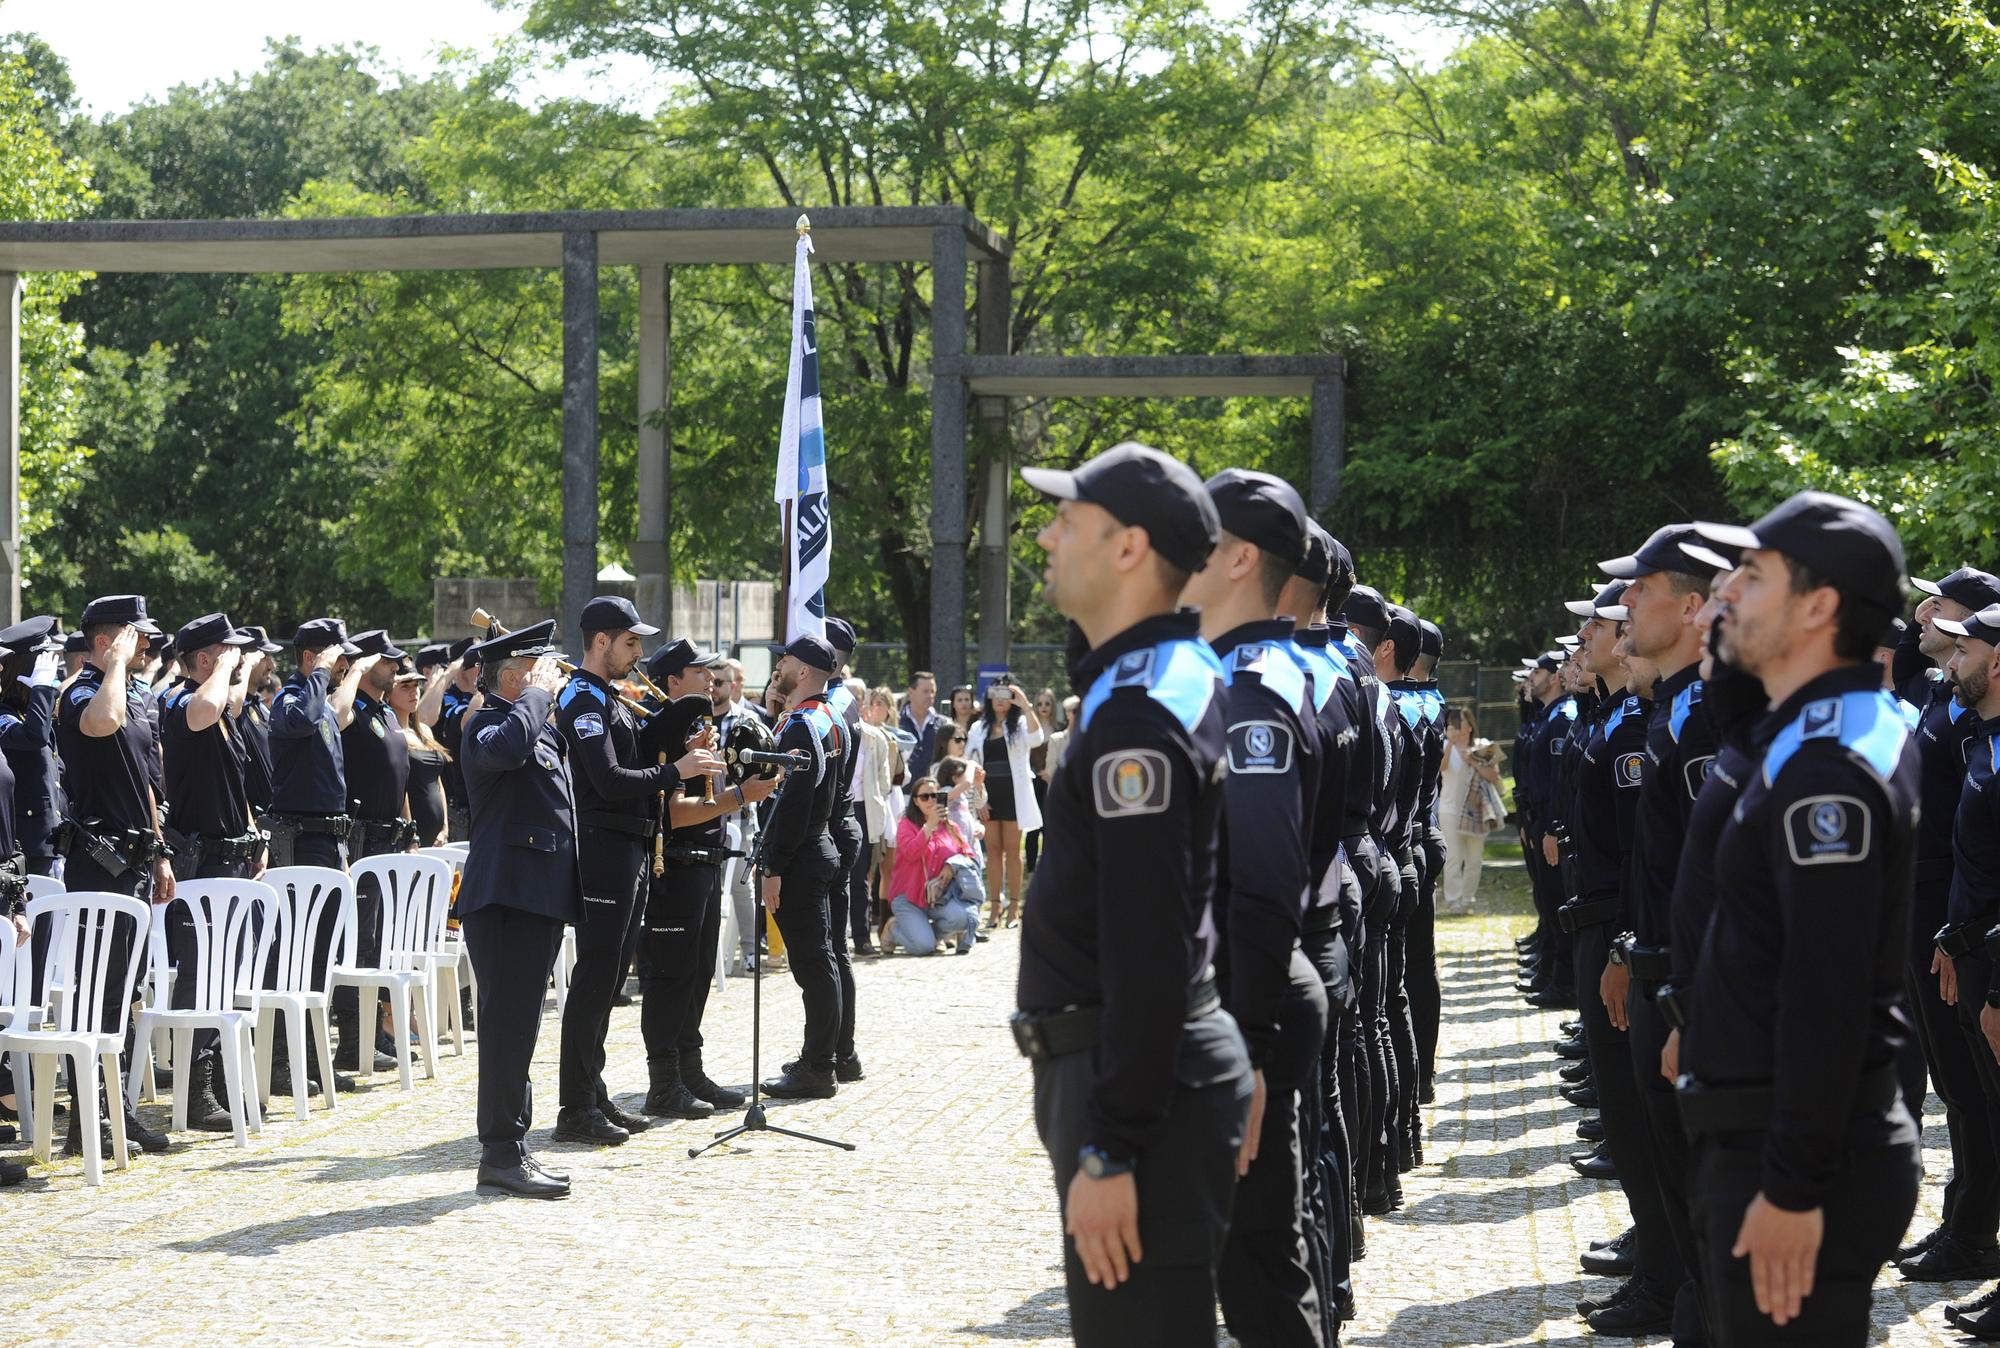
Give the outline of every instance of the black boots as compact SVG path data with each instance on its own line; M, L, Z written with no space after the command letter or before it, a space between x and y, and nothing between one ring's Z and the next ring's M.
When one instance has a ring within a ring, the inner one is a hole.
M670 1053L649 1061L650 1089L643 1107L646 1114L662 1117L695 1120L709 1118L715 1113L714 1106L691 1091L682 1074L678 1054Z
M721 1086L709 1078L705 1073L700 1051L680 1057L680 1079L688 1092L696 1098L718 1109L733 1109L742 1107L748 1102L744 1092Z

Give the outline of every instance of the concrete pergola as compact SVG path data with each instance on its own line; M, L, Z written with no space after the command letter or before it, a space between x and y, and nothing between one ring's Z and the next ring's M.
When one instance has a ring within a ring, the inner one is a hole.
M563 279L562 623L572 631L597 575L599 272L604 266L636 266L640 288L638 362L638 530L631 557L641 614L664 627L670 618L668 416L671 404L670 280L676 265L791 262L795 208L597 211L295 220L0 222L0 533L0 610L19 618L19 370L21 275L34 272L277 273L558 268ZM1332 506L1344 455L1344 362L1339 355L1247 357L1014 356L1007 352L1011 318L1010 252L1005 241L960 206L818 208L810 211L816 259L828 262L930 261L933 271L932 337L931 664L946 684L962 681L966 667L967 433L971 399L988 446L980 554L981 660L1005 660L1008 640L1008 399L1018 397L1299 397L1311 399L1311 505L1321 515ZM977 267L974 348L968 352L967 267ZM831 427L828 443L838 465L839 427Z

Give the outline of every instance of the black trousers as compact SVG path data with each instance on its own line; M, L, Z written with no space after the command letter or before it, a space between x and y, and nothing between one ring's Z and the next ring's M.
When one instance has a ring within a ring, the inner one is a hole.
M546 989L562 942L564 923L557 918L501 906L485 906L461 917L461 929L478 985L477 1019L479 1038L477 1127L484 1164L506 1169L517 1166L527 1154L526 1136L532 1123L531 1067Z
M852 1056L855 1051L855 990L848 936L850 926L849 909L852 899L850 883L857 856L862 852L862 829L851 812L830 820L828 834L836 855L836 873L828 883L829 942L834 955L842 996L842 1013L837 1038L840 1057Z
M1535 904L1538 912L1546 914L1546 920L1540 928L1545 938L1541 943L1535 983L1538 990L1570 987L1574 980L1574 957L1572 936L1562 931L1555 913L1567 899L1560 863L1551 866L1540 852L1538 844L1527 857Z
M868 872L872 856L872 847L867 835L864 807L856 804L850 815L852 844L838 838L845 889L845 902L842 906L854 949L865 949L873 944L871 897L868 881Z
M829 893L839 871L839 855L830 836L821 833L798 851L780 877L780 907L773 916L784 939L789 967L802 996L805 1019L802 1065L815 1072L831 1074L845 1035L846 1052L852 1053L853 1024L850 997L852 974L842 942L837 958L834 941L839 926L830 922Z
M383 901L380 885L373 876L364 876L355 883L356 917L356 958L361 966L374 966L381 960ZM359 1014L358 990L349 986L333 990L329 1006L329 1019L345 1041L351 1034L359 1052L370 1052L376 1042L374 1030L380 1019L373 1011L364 1025ZM359 820L344 846L350 862L390 852L386 837L378 833L376 841L370 842L369 830ZM307 837L326 838L330 835L301 835L294 845L294 854ZM378 1005L386 996L386 992L377 992ZM329 864L301 862L297 864Z
M1317 1089L1319 1059L1327 1022L1326 996L1318 972L1298 949L1293 950L1289 969L1290 985L1280 1016L1278 1040L1265 1070L1267 1093L1257 1157L1238 1182L1233 1211L1216 1279L1225 1321L1232 1335L1246 1348L1264 1344L1318 1347L1328 1338L1305 1230L1304 1149L1301 1134L1300 1092Z
M1305 1142L1306 1201L1309 1219L1308 1241L1317 1257L1315 1282L1319 1289L1323 1319L1332 1331L1353 1305L1351 1273L1352 1144L1346 1115L1352 1104L1343 1088L1342 1057L1350 1041L1359 999L1348 973L1349 954L1346 942L1336 928L1304 935L1301 949L1319 976L1327 1001L1327 1031L1322 1043L1316 1087L1302 1091L1301 1134Z
M1415 864L1406 853L1396 858L1397 902L1388 930L1386 995L1395 1083L1394 1106L1386 1121L1390 1131L1389 1152L1398 1173L1411 1167L1418 1120L1419 1069L1414 1022L1407 979L1408 935L1419 902L1420 878Z
M1612 924L1603 923L1578 930L1573 939L1579 1014L1600 1099L1599 1112L1605 1131L1605 1148L1614 1165L1631 1214L1635 1236L1635 1273L1663 1300L1675 1299L1688 1276L1670 1225L1646 1109L1634 1069L1631 1037L1613 1026L1600 994L1600 981L1608 962Z
M1357 1157L1357 1190L1365 1199L1386 1193L1388 1178L1395 1174L1394 1151L1389 1145L1389 1129L1395 1115L1396 1081L1388 1014L1389 930L1400 899L1400 873L1392 858L1384 854L1372 837L1353 859L1363 890L1363 949L1360 961L1360 1026L1367 1075L1366 1110Z
M1689 1277L1675 1293L1672 1328L1676 1345L1699 1345L1710 1341L1703 1314L1710 1304L1704 1282L1709 1270L1696 1244L1697 1231L1689 1196L1692 1162L1688 1136L1682 1124L1674 1086L1660 1074L1660 1057L1670 1031L1654 999L1655 986L1633 981L1628 997L1629 1051L1653 1149L1653 1162L1675 1248Z
M1428 1092L1433 1081L1441 1025L1442 995L1436 956L1436 894L1445 866L1445 849L1441 834L1435 829L1421 829L1415 855L1420 869L1419 900L1406 937L1406 979L1416 1039L1420 1095Z
M691 1057L698 1067L703 1043L699 1028L714 975L721 916L722 868L713 865L669 862L665 874L653 880L644 923L640 962L643 1001L641 1025L649 1063L659 1067L678 1057Z
M191 972L198 960L198 943L191 911L185 904L174 904L167 910L167 951L177 976L169 1002L170 1009L187 1010L193 1009L196 989ZM188 867L179 858L173 863L177 884L198 879L228 878L241 879L249 877L253 865L249 860L217 861L203 857L198 866ZM199 1029L192 1032L190 1063L175 1063L176 1070L216 1058L220 1036L214 1029ZM210 940L222 940L223 931L211 931ZM246 945L254 941L254 931L246 935ZM214 1063L215 1070L220 1071L220 1063Z
M1954 962L1958 981L1958 1001L1952 1010L1960 1041L1972 1066L1979 1093L1978 1107L1970 1112L1982 1123L1989 1136L2000 1136L2000 1067L1979 1023L1979 1016L1994 975L1994 964L1981 953L1957 958Z
M1907 1141L1852 1149L1842 1174L1824 1203L1824 1234L1816 1266L1813 1291L1803 1300L1800 1317L1780 1329L1757 1309L1747 1260L1730 1254L1748 1205L1760 1189L1763 1133L1701 1137L1694 1147L1693 1218L1699 1236L1715 1344L1722 1348L1772 1344L1857 1348L1869 1341L1871 1295L1875 1278L1897 1246L1915 1208L1922 1170L1914 1127L1904 1113Z
M1131 1278L1113 1289L1090 1284L1070 1238L1064 1236L1064 1268L1073 1340L1081 1348L1128 1345L1132 1348L1212 1348L1216 1340L1216 1277L1236 1187L1235 1160L1246 1123L1253 1084L1241 1035L1228 1014L1218 1012L1186 1026L1176 1064L1177 1085L1167 1115L1137 1159L1138 1222L1144 1258L1131 1265ZM1066 1218L1067 1196L1078 1167L1078 1150L1089 1138L1089 1101L1094 1079L1093 1054L1081 1052L1034 1063L1035 1112L1038 1132L1051 1161L1057 1193Z
M583 893L582 916L577 924L576 957L562 1019L558 1107L564 1111L587 1111L610 1097L602 1076L606 1054L605 1045L614 998L619 989L624 957L650 861L649 842L642 837L589 825L580 826L577 844Z
M1933 1088L1944 1105L1953 1169L1943 1188L1941 1226L1975 1247L1993 1244L2000 1226L2000 1134L1995 1131L1991 1106L1982 1092L1980 1061L1992 1062L1982 1036L1976 1045L1963 1033L1957 1009L1943 1002L1938 992L1938 976L1931 971L1935 932L1945 919L1947 886L1919 878L1913 912L1925 912L1912 922L1929 924L1913 931L1906 984L1917 1040ZM1920 1119L1924 1093L1918 1088L1913 1106L1907 1082L1904 1101L1914 1117Z

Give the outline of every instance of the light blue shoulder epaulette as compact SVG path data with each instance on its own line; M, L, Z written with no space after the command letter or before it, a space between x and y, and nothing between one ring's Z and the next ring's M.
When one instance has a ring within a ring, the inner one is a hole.
M1922 713L1920 708L1906 699L1896 698L1898 708L1907 724L1913 729L1917 728L1920 722Z
M1676 695L1669 714L1669 730L1673 739L1678 743L1684 726L1694 706L1701 704L1703 693L1703 680L1697 679Z
M1207 642L1196 638L1178 638L1125 653L1093 682L1080 708L1080 721L1086 730L1095 712L1120 688L1138 687L1166 708L1190 731L1199 724L1225 675L1221 661Z
M1254 673L1283 702L1294 709L1304 720L1314 708L1309 701L1305 670L1274 642L1260 641L1237 646L1224 664L1224 682L1232 685L1237 673Z
M1606 721L1604 728L1604 736L1607 741L1628 715L1636 714L1642 701L1635 695L1630 695L1617 707Z
M1773 783L1791 758L1810 740L1834 739L1885 783L1895 769L1911 730L1888 692L1874 689L1856 691L1807 703L1773 740L1764 759L1764 780L1767 787Z
M1391 687L1390 692L1398 711L1409 728L1414 732L1424 720L1424 710L1421 692L1417 690L1399 691Z
M1278 644L1312 679L1312 693L1315 710L1323 708L1333 695L1338 679L1352 675L1343 656L1329 646L1307 646L1293 638Z
M580 677L572 677L558 696L558 705L565 708L584 691L602 704L605 700L602 690L595 683Z
M827 702L830 708L844 719L847 708L853 704L854 700L852 692L843 682L829 687L827 691Z
M1553 714L1569 720L1575 720L1578 714L1578 706L1574 697L1564 697L1555 707Z
M1435 724L1441 721L1446 708L1446 702L1441 690L1434 688L1426 688L1419 693L1425 721Z

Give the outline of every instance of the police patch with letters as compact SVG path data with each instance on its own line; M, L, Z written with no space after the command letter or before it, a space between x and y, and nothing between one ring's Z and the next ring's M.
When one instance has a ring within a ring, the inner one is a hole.
M1683 766L1686 786L1691 800L1698 797L1714 760L1714 755L1707 755L1688 760Z
M1258 720L1242 722L1229 727L1227 733L1228 763L1231 772L1241 774L1283 774L1292 771L1295 741L1291 728L1279 722Z
M1648 757L1642 752L1635 752L1619 755L1614 764L1614 778L1616 786L1622 789L1637 788L1643 784Z
M604 734L605 727L601 715L597 713L584 713L576 717L573 723L573 728L579 739L585 739L598 737Z
M1801 866L1861 861L1870 855L1872 816L1867 804L1854 797L1842 795L1819 795L1798 800L1785 811L1786 840L1793 864Z
M1128 749L1105 754L1096 761L1092 770L1094 802L1099 817L1112 818L1163 813L1170 804L1171 776L1168 760L1161 751L1146 749Z

